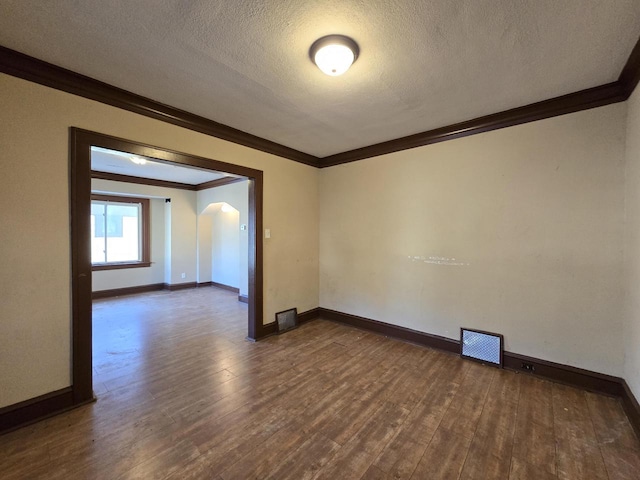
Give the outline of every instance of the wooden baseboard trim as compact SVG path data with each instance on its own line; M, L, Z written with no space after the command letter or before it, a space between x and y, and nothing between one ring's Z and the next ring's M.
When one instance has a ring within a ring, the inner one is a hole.
M248 305L249 299L248 295L239 294L238 297L238 301L243 303L247 303Z
M577 387L591 391L612 396L623 397L622 378L612 376L571 366L505 351L504 354L504 367L513 370L524 373L540 376L553 381L567 385ZM523 362L534 366L532 371L525 371L522 366Z
M238 288L212 281L211 283L210 281L211 286L230 291L235 293L239 293L239 288Z
M533 371L526 370L526 373L531 373L561 383L609 395L623 397L622 378L607 375L549 361L504 351L504 367L510 369L524 373L522 362L533 366ZM386 323L322 308L320 316L325 319L335 321L403 340L449 352L459 354L460 352L459 340L438 336Z
M172 284L162 283L121 288L106 290L92 292L92 299L97 299L108 298L126 295L150 292L153 291L166 290L173 291L194 288L213 286L226 289L227 290L238 291L238 289L233 290L234 287L221 286L221 284L217 284L214 282L203 282L199 283L193 282L186 282L188 283Z
M522 362L532 365L534 370L525 373L541 377L556 382L620 398L631 423L640 439L640 406L624 379L567 365L560 364L511 352L504 352L504 367L513 370L524 373ZM317 314L320 318L353 326L365 330L376 332L387 336L404 340L421 345L457 354L460 352L459 341L377 321L320 307Z
M304 312L298 314L298 323L301 324L314 320L320 317L320 309L321 308L317 307L308 311Z
M395 338L453 353L460 353L459 341L414 330L408 328L397 326L383 322L369 319L320 307L319 312L320 318L350 325L362 329L371 331Z
M72 387L68 387L2 408L0 408L0 433L5 433L54 415L70 409L74 407Z
M195 282L185 282L187 283L173 284L164 284L165 289L170 291L174 291L186 289L196 288L198 284Z
M165 289L165 283L159 283L157 284L153 284L121 288L97 291L92 292L92 299L98 299L115 297L125 295L135 294L161 290Z
M640 439L640 405L626 381L622 378L622 391L623 389L622 401L623 407L635 431L637 437Z
M276 322L271 322L273 323L265 324L263 325L260 333L256 340L261 340L273 335L277 334L277 326Z

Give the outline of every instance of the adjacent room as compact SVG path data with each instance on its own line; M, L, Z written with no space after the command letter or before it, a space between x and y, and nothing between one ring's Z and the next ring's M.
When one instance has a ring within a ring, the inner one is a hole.
M99 147L91 147L91 209L90 224L93 316L91 321L93 332L93 385L97 396L141 376L142 382L157 360L148 351L153 344L166 354L179 329L188 329L198 335L208 332L242 342L247 335L248 271L248 182L246 178L210 170L197 169ZM197 329L190 315L184 315L185 326L179 323L180 313L195 309L210 314L197 316L207 320ZM171 311L164 326L158 318ZM186 290L199 288L197 294Z
M0 263L0 476L4 479L184 478L241 479L637 479L640 471L640 48L640 2L607 0L528 1L278 2L128 2L7 0L0 2Z

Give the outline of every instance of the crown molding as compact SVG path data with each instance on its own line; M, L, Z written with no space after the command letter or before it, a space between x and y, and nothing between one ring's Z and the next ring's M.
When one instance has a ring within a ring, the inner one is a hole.
M194 185L169 181L146 178L113 173L107 172L103 172L91 170L91 178L129 183L178 189L196 191L198 186Z
M626 101L633 92L640 80L640 38L633 49L617 81L566 95L459 123L381 143L325 157L320 159L320 167L323 168L351 162L458 138L508 127L611 104Z
M235 183L236 183L248 180L243 177L234 177L226 176L226 177L198 184L195 189L195 190L199 191L207 189L212 188L218 187Z
M188 184L177 182L154 179L143 177L132 176L107 172L103 172L91 170L91 178L144 185L163 187L194 191L199 191L207 189L240 182L248 180L244 177L236 177L226 176L218 179L197 184Z
M566 95L459 123L381 143L321 158L319 167L323 168L365 159L440 142L535 121L624 101L628 99L640 81L640 39L639 37L617 81Z
M486 116L385 142L337 154L320 159L320 168L329 167L432 144L535 121L624 101L627 97L619 81L608 84L524 106Z
M618 80L624 89L626 97L625 100L633 93L640 80L640 38L631 53L622 71Z
M0 46L0 72L56 89L136 113L251 148L312 166L317 166L317 157L305 153L179 109L164 104L46 62L16 51Z
M318 168L324 168L481 133L616 103L627 100L640 81L640 38L631 53L617 81L566 95L451 125L380 143L320 158L233 128L217 122L166 105L1 46L0 51L0 72L160 120L195 131Z

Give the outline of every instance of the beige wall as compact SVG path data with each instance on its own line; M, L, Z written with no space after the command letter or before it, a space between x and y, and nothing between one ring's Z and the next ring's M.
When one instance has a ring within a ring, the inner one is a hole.
M634 93L628 102L628 108L626 144L626 222L625 251L625 278L627 290L625 316L625 353L624 376L635 396L640 400L640 89L636 89Z
M216 241L210 246L217 249L215 255L211 249L208 256L209 260L208 268L202 264L206 261L206 254L199 263L202 272L209 271L209 278L201 281L208 281L212 280L216 282L239 288L242 295L248 295L248 230L229 230L225 236L222 243ZM239 225L248 225L249 221L248 212L248 182L245 181L199 191L197 198L197 210L199 214L211 210L210 204L219 205L223 201L239 211ZM220 250L221 245L234 242L237 236L239 243L237 253L238 259L233 261L237 264L237 286L229 282L231 265L222 258L226 254ZM222 214L217 207L211 211L211 228L219 230L224 218L230 219L228 215ZM210 236L212 242L218 233L211 231ZM199 215L199 220L208 215Z
M239 211L233 210L229 212L225 212L219 210L213 215L212 236L212 281L237 288L240 288L240 280L239 276L240 270L241 233L246 233L240 231L240 219ZM248 287L243 285L243 294L247 295ZM248 252L244 250L245 257Z
M213 216L206 214L198 214L198 263L197 282L200 283L210 282L212 279L212 240Z
M165 274L169 273L169 280L165 282L173 285L196 282L197 278L197 216L196 207L197 201L195 192L186 190L176 190L171 197L170 208L171 212L170 219L170 225L165 225L165 229L170 235L170 259L165 258L165 264L170 261L170 270L165 269Z
M275 312L295 306L302 312L318 306L318 171L310 167L48 88L1 74L0 79L0 166L0 205L2 209L0 236L0 290L2 297L0 317L0 407L14 403L65 387L70 384L71 350L69 208L69 127L74 126L149 144L250 167L264 171L264 222L273 232L264 249L265 323L273 321Z
M640 213L634 210L640 199L640 101L636 92L630 103L628 125L625 104L618 104L321 170L306 166L8 76L0 74L0 203L2 207L0 291L0 407L8 405L70 385L70 282L68 172L68 127L74 126L265 171L264 226L271 230L271 238L264 241L265 323L273 321L274 313L295 306L301 311L322 306L456 339L460 325L504 332L507 350L624 377L639 395L640 300L631 287L639 284L640 257L637 246L640 230ZM628 164L626 198L629 227L623 236L625 154ZM195 259L175 259L177 276L181 260L195 266ZM623 278L623 245L626 241L626 274ZM623 292L626 284L630 290L624 311Z
M623 225L625 104L617 104L321 170L320 181L320 306L456 339L461 326L504 333L506 350L614 375L622 375L622 233Z

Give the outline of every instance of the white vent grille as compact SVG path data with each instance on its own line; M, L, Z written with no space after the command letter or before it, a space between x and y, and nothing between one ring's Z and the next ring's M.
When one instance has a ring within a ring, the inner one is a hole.
M481 362L501 367L503 355L503 336L499 334L462 328L461 331L461 356L465 358L473 359Z

